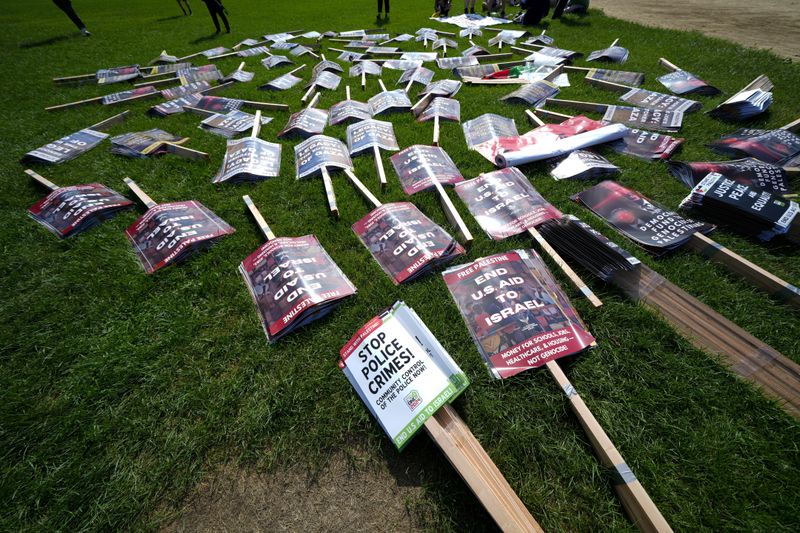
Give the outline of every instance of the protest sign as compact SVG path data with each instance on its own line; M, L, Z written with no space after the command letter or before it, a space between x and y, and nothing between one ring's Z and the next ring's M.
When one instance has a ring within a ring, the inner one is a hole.
M400 112L408 110L412 107L411 103L406 93L401 89L390 91L387 90L382 80L379 78L379 83L381 87L382 91L369 99L368 102L372 110L373 116L390 112Z
M676 65L664 58L659 58L659 64L671 71L671 72L656 79L668 89L675 94L681 95L686 94L699 94L709 96L713 96L718 94L722 91L711 85L689 72L682 70Z
M745 158L737 160L713 162L690 162L668 161L668 167L673 176L686 186L692 189L710 173L718 173L722 175L736 183L777 194L785 194L790 192L788 174L784 168L752 158Z
M442 185L454 185L463 181L463 177L453 161L441 147L414 145L391 157L391 161L406 194L412 195L424 190L435 189L447 217L458 233L461 242L467 246L473 241L472 235L444 189Z
M408 83L405 88L405 93L409 92L413 83L418 83L427 86L432 80L434 76L434 72L431 70L421 66L411 69L405 70L396 84Z
M147 274L151 274L170 265L175 264L187 259L195 253L208 248L226 235L233 234L236 230L199 202L190 201L156 204L131 178L124 178L125 182L136 196L147 208L146 213L136 221L126 230L126 234L132 245L139 261Z
M24 172L51 192L29 208L28 212L31 217L54 234L63 239L71 237L90 228L132 206L132 202L115 191L99 183L94 183L63 187L59 187L44 177L29 168Z
M711 116L719 119L735 121L748 119L765 111L771 104L773 100L772 92L773 84L766 75L760 75L741 90L723 102L713 109L707 112Z
M616 490L625 507L643 530L669 532L671 529L647 493L633 474L621 455L556 361L562 357L579 354L595 344L595 339L588 331L540 257L531 250L515 250L480 259L474 262L449 269L443 277L483 359L493 377L506 379L528 369L545 366L567 397L603 466L616 471Z
M681 128L683 117L683 112L677 111L663 111L638 107L620 106L578 101L548 98L546 102L585 111L591 111L604 113L602 120L605 122L623 124L632 128L644 128L660 131L675 132Z
M718 152L736 157L753 157L762 161L780 166L788 166L787 163L800 155L800 137L788 129L791 124L775 130L747 129L741 129L731 134L722 136L719 140L706 144L707 146Z
M96 146L109 135L101 132L106 129L125 120L131 111L124 111L98 123L73 133L28 152L21 159L21 163L59 164L71 160Z
M267 241L246 258L238 267L259 314L263 329L269 341L274 342L295 330L325 316L346 299L356 293L355 287L326 252L314 235L293 238L289 237L276 237L248 195L244 195L243 199Z
M304 64L289 72L278 77L257 88L263 90L286 90L293 87L302 81L302 78L294 75L297 71L298 72L307 66Z
M439 143L440 125L439 127L440 120L448 120L456 122L460 122L460 105L459 101L451 98L437 97L419 114L417 120L421 122L427 121L433 119L434 121L433 139L432 144L437 147Z
M339 365L365 405L399 449L406 444L422 425L502 530L541 533L541 529L463 421L449 404L468 384L463 373L416 314L402 302L397 302L393 307L368 322L342 349ZM385 378L384 391L377 391L373 380ZM406 367L405 372L396 377Z
M158 128L149 130L118 135L110 139L112 145L111 153L135 158L142 158L162 155L168 153L191 159L208 159L208 154L182 146L189 138L174 135Z
M281 145L258 139L258 134L262 125L261 112L258 110L250 122L252 126L251 134L248 138L228 141L225 155L221 168L212 180L212 183L254 181L278 176L280 171Z
M594 51L590 53L586 60L587 62L594 61L601 61L617 63L623 63L628 59L629 53L628 49L617 45L619 39L616 39L608 48Z
M520 233L527 232L557 264L575 286L596 308L603 304L542 236L536 228L546 221L561 218L561 212L543 198L530 183L518 168L510 167L480 175L476 178L456 184L455 191L484 230L493 240L501 240Z
M295 64L292 60L285 56L281 55L270 55L269 57L262 59L261 63L266 69L271 69L284 64Z
M638 193L611 181L606 181L573 196L574 200L587 207L621 233L646 250L658 256L684 245L707 258L719 263L733 273L741 276L755 286L782 300L787 291L799 294L798 289L733 252L704 235L714 230L714 225L692 220L665 209ZM792 304L800 304L800 299L793 299Z
M245 62L241 62L237 69L227 76L226 75L223 79L224 82L233 81L244 83L251 81L254 78L255 74L251 72L244 71Z
M620 169L605 158L598 154L584 150L577 150L572 152L565 158L558 162L552 169L550 173L556 180L573 179L591 179L618 173Z
M382 190L387 183L383 162L381 158L380 149L391 151L399 150L392 123L370 119L366 119L347 126L347 144L351 156L356 156L370 150L373 154Z
M332 180L328 172L328 168L352 169L353 165L345 145L337 139L321 135L315 135L294 146L295 155L296 175L297 179L308 178L318 173L322 176L329 208L331 214L338 218L339 214Z
M333 125L357 122L368 119L372 117L372 109L369 104L351 99L350 87L346 85L346 100L337 103L330 107L329 112L329 125Z

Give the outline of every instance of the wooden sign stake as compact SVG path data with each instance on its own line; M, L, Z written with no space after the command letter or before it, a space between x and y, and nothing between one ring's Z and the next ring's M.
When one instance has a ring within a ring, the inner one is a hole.
M433 183L445 214L450 223L455 227L460 238L459 239L465 246L469 246L473 240L473 236L458 212L438 179L433 178Z
M380 149L377 145L373 145L373 150L376 168L378 173L381 189L383 192L387 185L387 180L383 163L380 152Z
M365 70L362 70L361 75L361 82L362 90L366 90L366 74Z
M59 187L49 180L31 169L25 169L24 172L41 185L48 189L52 191L59 189Z
M534 112L528 109L525 112L529 119L533 122L538 126L540 127L545 125L545 122L538 117Z
M439 447L452 465L492 517L502 531L517 533L542 533L542 529L523 504L505 478L452 406L447 403L424 423L425 430Z
M780 129L786 130L792 132L796 132L800 130L800 118L797 119L781 127Z
M320 170L322 176L330 212L335 218L339 219L339 213L337 205L333 183L326 167L322 166Z
M618 43L619 39L620 38L618 38L614 40L609 47L609 48L613 47Z
M352 170L347 168L343 170L351 182L356 188L370 203L374 208L380 207L382 204L364 184L357 177Z
M432 144L437 147L439 144L440 125L439 122L440 119L438 113L434 115L434 124L433 137Z
M276 236L272 231L264 218L252 200L249 195L243 195L242 198L262 233L267 242L276 238Z
M253 138L257 138L260 132L261 126L261 110L257 110L255 114L255 118L254 119L250 137Z
M138 199L149 209L157 206L156 202L140 188L138 184L128 177L125 177L123 180Z
M169 153L188 159L208 161L210 159L207 153L189 148L181 145L169 142L165 142L165 144Z
M568 397L573 411L590 440L597 456L605 467L613 470L617 478L615 485L615 489L624 507L634 523L642 532L672 532L671 528L644 488L632 472L615 446L575 389L556 361L549 361L545 366Z
M528 228L528 232L540 246L551 258L559 267L569 279L576 288L587 298L594 307L598 307L602 306L602 302L593 292L552 247L541 235L535 228Z
M316 106L321 96L321 93L316 93L306 107L306 109L310 109Z
M347 85L346 88L346 99L347 101L351 100L351 94L349 85Z
M108 118L100 122L93 125L87 128L96 131L103 131L114 125L115 125L124 121L130 113L130 109L123 112Z
M695 232L687 243L687 247L709 259L725 266L729 271L739 275L756 287L766 292L771 296L800 309L800 289L726 248L705 235Z
M674 72L683 70L676 65L665 58L660 58L659 60L659 64L669 70Z

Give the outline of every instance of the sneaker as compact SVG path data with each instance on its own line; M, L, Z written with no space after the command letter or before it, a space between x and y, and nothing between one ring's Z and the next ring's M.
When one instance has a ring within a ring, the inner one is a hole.
M84 27L85 28L81 28L80 31L84 37L85 35L86 37L91 36L91 33Z

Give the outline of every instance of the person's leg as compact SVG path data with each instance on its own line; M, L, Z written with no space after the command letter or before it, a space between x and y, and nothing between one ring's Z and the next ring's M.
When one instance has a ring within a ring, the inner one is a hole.
M226 33L230 33L230 29L229 22L224 12L224 9L221 2L218 3L217 13L221 19L225 27L226 31Z
M54 4L62 10L78 28L82 32L86 35L88 32L84 24L73 8L70 0L53 0Z
M217 33L219 33L220 29L219 22L217 16L217 9L215 5L207 2L206 5Z

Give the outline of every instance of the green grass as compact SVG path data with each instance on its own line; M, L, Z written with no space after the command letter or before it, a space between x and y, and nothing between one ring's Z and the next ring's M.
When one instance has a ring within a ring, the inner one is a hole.
M47 114L43 107L112 91L94 86L55 88L49 78L135 62L146 63L164 48L179 55L284 29L342 30L374 27L372 2L291 2L227 1L234 33L196 43L212 29L201 2L194 2L195 17L182 19L174 2L150 0L122 3L91 0L74 2L94 35L88 40L75 36L70 22L50 2L7 1L2 17L2 125L0 171L0 286L2 505L0 529L14 531L149 529L167 521L201 478L227 460L264 468L279 462L321 466L336 450L366 449L374 460L417 472L426 494L419 512L430 530L491 530L491 520L426 435L419 435L399 457L336 367L339 349L359 326L398 298L410 303L473 381L456 407L544 529L568 531L633 530L566 401L545 371L533 371L502 383L491 381L438 274L395 288L349 229L369 208L341 176L334 176L342 220L328 218L321 180L294 181L292 142L285 142L281 177L249 186L211 186L226 141L197 129L198 117L188 114L158 121L143 114L150 102L131 106L133 116L111 133L157 128L193 137L188 146L211 153L210 165L169 157L137 161L110 155L106 143L74 161L41 172L60 185L99 181L124 192L123 176L132 176L157 201L198 199L239 230L211 251L152 277L143 274L122 231L142 213L142 206L64 243L29 219L25 210L44 193L24 175L18 157L31 149L118 112L98 106ZM599 342L599 348L566 365L570 377L674 529L685 531L796 531L800 525L800 425L651 313L582 273L606 304L597 311L568 289ZM657 58L664 56L732 93L763 72L776 84L773 109L748 125L775 128L800 115L800 67L773 55L690 33L650 29L593 14L549 24L558 46L588 52L617 39L632 51L625 69L647 72L646 88L659 90ZM240 198L249 193L279 235L315 234L358 288L359 294L329 317L268 346L236 265L262 242ZM702 301L795 360L800 361L799 316L706 260L684 251L657 262L637 251L640 258ZM674 209L686 192L662 166L605 153L624 170L619 180ZM800 253L786 245L761 245L720 229L714 238L792 283L800 283ZM631 246L567 197L587 184L553 182L543 164L522 169L544 196L566 212L578 214L617 242ZM524 108L497 101L510 89L464 87L459 94L464 121L489 111L515 118L524 132ZM681 160L718 159L703 144L737 128L696 113L687 118ZM492 169L477 153L467 151L459 125L444 123L442 143L467 178ZM286 102L296 111L302 90L262 94L255 86L275 76L250 58L256 81L229 89L227 96ZM397 2L386 30L397 33L428 25L432 1ZM458 202L476 240L468 259L531 245L524 237L492 243ZM400 146L429 142L432 128L407 115L392 117ZM573 76L562 97L610 102L616 98ZM447 224L434 195L423 192L412 199L437 222ZM371 158L358 158L355 171L375 191L377 182ZM275 112L260 136L273 141L289 115ZM389 166L390 185L384 200L405 199ZM344 98L344 83L335 94L323 94L322 108ZM219 63L226 72L240 59L228 58ZM392 70L384 78L392 86L401 73ZM335 127L325 133L344 138L344 128ZM710 107L723 97L702 100Z

